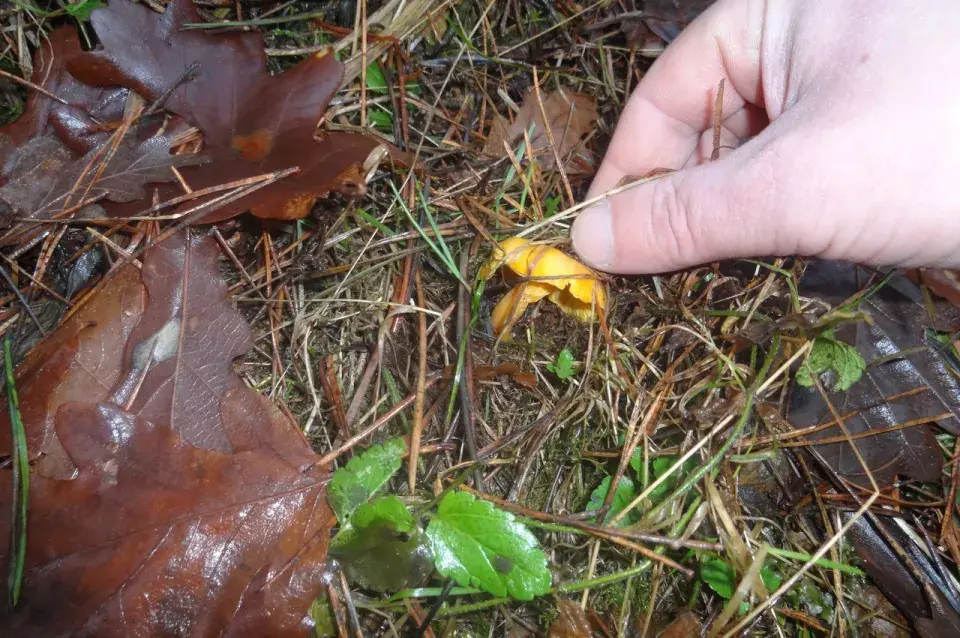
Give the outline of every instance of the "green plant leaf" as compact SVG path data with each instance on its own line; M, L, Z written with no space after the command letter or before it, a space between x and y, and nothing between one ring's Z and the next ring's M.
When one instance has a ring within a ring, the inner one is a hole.
M405 442L400 438L393 438L380 445L374 445L360 455L350 460L346 465L335 472L328 487L328 500L342 525L348 520L357 508L372 498L375 494L393 475L400 468L405 450Z
M637 495L635 484L629 477L623 476L617 486L617 490L611 503L611 507L604 519L609 521L626 507ZM607 476L591 494L586 510L591 511L599 510L605 502L613 476ZM616 527L623 527L635 523L635 510L613 525Z
M737 586L736 573L732 566L720 559L714 558L702 564L700 574L701 580L709 586L720 596L725 599L731 598Z
M104 6L103 0L84 0L78 3L64 5L68 14L81 21L89 21L93 11Z
M560 205L561 199L559 195L555 196L547 197L544 202L544 214L547 218L551 217L557 213Z
M763 583L767 590L771 593L778 589L782 583L782 577L773 568L768 565L764 565L760 570L760 576Z
M314 623L314 636L317 638L332 638L337 636L336 623L329 599L328 595L323 596L314 600L309 609L309 614Z
M436 516L429 524L426 532L433 551L435 566L442 575L454 579L461 587L475 586L496 596L509 595L520 600L530 600L535 596L545 594L551 585L551 576L547 566L547 560L535 536L511 514L500 510L466 492L449 492L440 502Z
M556 363L547 364L547 369L557 375L561 380L565 380L575 374L573 365L575 361L573 354L568 348L563 348L557 356Z
M388 88L383 70L379 63L375 62L367 66L366 75L366 86L368 90L377 93L386 93ZM406 92L418 95L420 94L420 87L417 82L408 80L405 87Z
M329 552L342 562L346 573L351 582L361 587L381 592L390 592L421 583L432 571L432 559L429 547L415 520L401 499L392 494L359 506L331 543Z
M393 118L390 113L382 110L371 110L368 114L370 121L375 127L388 130L392 130L393 126Z
M833 374L827 380L828 389L833 392L846 391L860 379L866 367L864 359L854 347L842 341L835 339L832 331L826 331L816 338L808 358L798 371L796 378L797 383L804 387L812 387L814 383L814 376L829 372Z
M364 528L376 522L387 523L398 532L409 533L413 531L415 524L414 518L409 512L401 499L393 495L388 495L377 499L370 503L366 503L357 508L350 522L357 528Z

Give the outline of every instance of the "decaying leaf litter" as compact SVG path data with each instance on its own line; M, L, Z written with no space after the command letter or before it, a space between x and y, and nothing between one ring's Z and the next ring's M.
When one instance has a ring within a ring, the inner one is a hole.
M20 363L7 393L20 399L2 428L5 558L11 606L3 612L21 636L57 632L110 635L124 622L148 633L394 635L584 634L845 635L913 630L934 637L959 626L957 584L957 321L955 272L888 273L792 259L740 260L657 277L623 278L561 268L568 226L629 92L662 46L697 11L667 3L447 2L198 4L113 0L99 13L91 0L42 7L36 0L0 10L5 29L0 190L8 286L0 320ZM526 239L527 267L494 268L517 236ZM560 299L583 287L591 291L574 313ZM509 312L509 339L493 315ZM505 302L533 289L523 309Z

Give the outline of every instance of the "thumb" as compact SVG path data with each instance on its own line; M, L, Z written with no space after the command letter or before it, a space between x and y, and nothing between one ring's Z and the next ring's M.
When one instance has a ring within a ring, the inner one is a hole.
M722 259L752 257L770 254L794 254L808 248L816 252L817 237L803 236L794 216L780 207L785 185L797 195L783 180L797 180L787 172L778 170L778 162L763 151L751 152L756 139L720 160L680 170L616 194L584 210L575 221L571 233L574 248L583 260L597 269L621 274L646 274L675 270ZM794 200L789 210L801 209Z

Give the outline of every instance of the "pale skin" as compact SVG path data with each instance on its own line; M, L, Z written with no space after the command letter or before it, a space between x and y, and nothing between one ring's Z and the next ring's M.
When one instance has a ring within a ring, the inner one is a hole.
M960 62L960 3L955 0L718 0L669 46L638 85L625 108L588 196L593 197L613 189L626 178L642 176L659 167L681 170L614 195L581 213L571 229L574 248L587 264L607 272L640 274L665 272L723 259L781 255L815 256L885 266L960 267L960 82L954 74ZM724 78L722 145L732 147L711 163L713 107L718 83Z

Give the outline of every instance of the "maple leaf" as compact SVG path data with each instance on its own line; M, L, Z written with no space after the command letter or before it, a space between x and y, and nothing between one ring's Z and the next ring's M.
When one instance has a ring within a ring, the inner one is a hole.
M268 74L262 36L252 32L217 34L183 28L185 24L202 20L190 0L173 0L162 15L144 6L120 0L92 13L92 22L104 48L76 55L67 63L72 74L85 83L97 86L123 86L134 90L149 100L165 99L164 108L181 116L202 131L211 163L182 173L194 190L294 167L300 172L218 209L203 220L209 222L228 218L248 210L262 218L295 219L307 216L316 199L335 191L353 194L364 192L360 167L375 149L386 144L374 138L355 134L330 132L314 140L316 126L343 78L343 67L330 51L321 51L275 77ZM129 206L109 209L114 216L131 214ZM181 208L193 207L207 200L197 198ZM405 162L405 155L391 148L395 159ZM161 191L165 200L174 193L169 189Z
M226 284L218 274L218 252L212 237L181 233L145 253L142 274L132 265L123 266L49 338L25 359L18 370L22 412L31 454L57 454L72 468L59 476L44 472L43 461L32 466L26 569L20 606L0 611L0 622L17 635L288 635L305 635L309 629L308 608L322 588L328 533L335 520L324 499L327 476L316 467L318 459L296 426L264 397L245 386L231 368L232 359L252 347L249 327L226 302ZM0 533L9 533L11 471L0 468ZM8 433L0 451L10 452Z
M514 149L524 138L524 134L533 126L530 141L533 150L538 156L538 164L545 170L554 169L557 164L551 145L551 135L557 152L568 174L581 174L593 172L594 168L588 158L578 156L575 152L582 138L589 133L598 119L596 104L594 97L568 91L558 91L542 96L542 111L535 92L531 90L526 95L512 124L496 113L488 137L483 149L483 154L494 157L506 157L505 144ZM528 148L525 156L531 155Z

